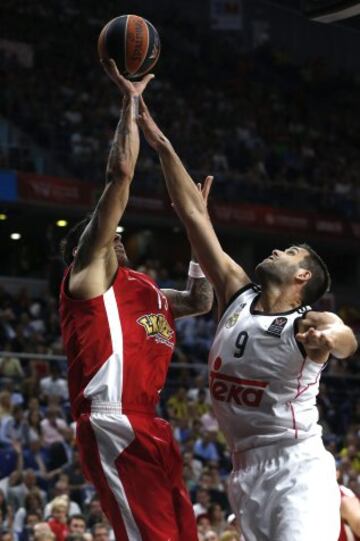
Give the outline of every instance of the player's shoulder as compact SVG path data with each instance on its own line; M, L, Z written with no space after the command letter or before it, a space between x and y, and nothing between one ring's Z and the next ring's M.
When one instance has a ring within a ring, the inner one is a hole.
M253 296L257 294L261 293L261 286L252 282L250 282L240 287L229 299L225 307L224 312L226 311L228 307L234 303L239 297L244 296Z
M219 319L219 325L225 315L232 308L236 306L240 303L244 303L244 307L246 304L246 302L249 302L261 292L261 287L253 282L249 282L242 286L230 297L221 311Z

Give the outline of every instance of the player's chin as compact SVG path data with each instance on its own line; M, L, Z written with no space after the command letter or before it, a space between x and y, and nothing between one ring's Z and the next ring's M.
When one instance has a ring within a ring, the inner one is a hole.
M129 261L125 254L120 254L122 255L117 254L117 258L119 267L127 267L129 263Z
M123 251L116 251L117 261L118 261L118 265L122 267L124 266L128 266L129 261L125 252Z

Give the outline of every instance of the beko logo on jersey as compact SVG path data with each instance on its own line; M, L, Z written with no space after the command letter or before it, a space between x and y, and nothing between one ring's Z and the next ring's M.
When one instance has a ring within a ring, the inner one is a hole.
M153 313L144 315L137 319L137 323L144 328L146 333L149 338L154 338L156 342L159 342L172 348L174 347L174 343L171 340L174 334L174 332L167 320L163 314L154 314Z
M210 390L213 397L216 400L224 402L233 403L240 406L259 407L265 390L269 383L257 380L250 380L242 379L224 374L216 371L211 371L210 376Z

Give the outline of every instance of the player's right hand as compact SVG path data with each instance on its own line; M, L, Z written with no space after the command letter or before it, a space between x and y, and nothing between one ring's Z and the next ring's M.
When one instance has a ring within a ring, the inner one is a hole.
M315 327L311 327L305 332L296 334L296 340L302 343L307 348L311 350L321 350L325 352L329 352L333 349L334 345L333 341L329 335L326 331L320 331L314 328Z
M148 74L144 76L142 80L133 83L124 77L119 71L114 60L112 59L101 59L101 63L105 71L109 77L126 97L135 97L139 96L143 93L147 86L150 81L155 77L154 74Z

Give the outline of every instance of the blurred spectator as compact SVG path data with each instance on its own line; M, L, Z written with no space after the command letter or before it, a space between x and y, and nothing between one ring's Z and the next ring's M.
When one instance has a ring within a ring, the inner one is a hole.
M196 440L194 447L194 455L200 460L204 462L209 461L218 462L220 458L217 447L214 442L214 435L212 432L204 431L203 436Z
M81 534L85 533L86 529L86 521L84 516L80 514L73 514L75 515L70 515L68 521L68 529L70 534Z
M56 396L63 400L68 400L68 387L66 379L61 377L61 373L57 364L53 362L50 366L50 374L40 380L40 387L42 395L46 399L50 396Z
M14 531L19 537L24 532L24 528L33 526L35 524L28 524L32 521L28 518L35 516L39 517L38 522L43 516L43 511L44 503L43 496L38 488L32 488L24 498L24 505L19 507L15 513L14 522Z
M81 514L81 510L77 502L70 499L70 490L68 480L66 475L64 479L59 479L56 483L54 487L53 494L54 499L46 505L44 513L45 518L48 518L52 512L52 504L54 500L58 501L59 498L64 498L67 502L68 510L67 508L67 513L69 517Z
M21 378L25 375L19 358L14 355L7 356L0 356L0 377L9 378ZM13 351L13 347L10 341L7 341L3 347L3 351L9 353Z
M109 526L108 528L107 524L103 523L99 523L95 524L92 529L93 540L96 541L110 541L109 530Z
M188 414L188 409L189 407L187 397L187 390L183 387L179 387L175 393L166 403L168 414L170 418L178 419L182 418L183 419L188 419L189 415Z
M34 494L34 489L41 495L42 501L45 502L46 500L46 493L39 488L35 473L32 469L26 469L20 475L20 483L14 486L11 486L8 490L8 500L15 510L19 509L21 507L25 507L25 502L26 496L30 493Z
M55 498L51 503L50 509L51 513L48 523L52 532L54 533L56 541L64 541L68 533L68 525L67 527L68 519L69 501L68 497L63 495Z

